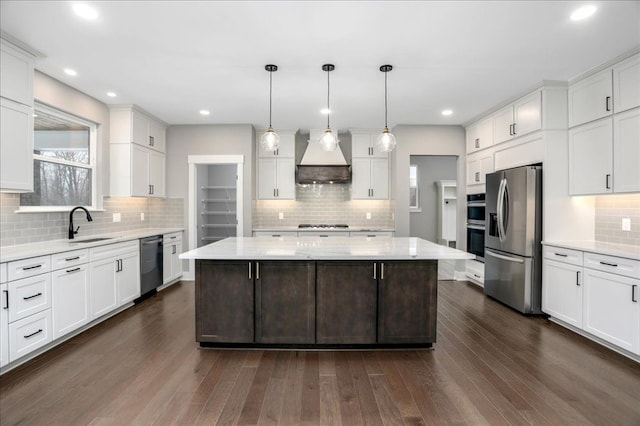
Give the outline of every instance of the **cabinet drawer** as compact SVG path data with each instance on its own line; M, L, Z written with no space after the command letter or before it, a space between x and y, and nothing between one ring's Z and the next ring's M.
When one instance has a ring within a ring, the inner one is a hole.
M52 254L51 259L52 271L67 268L69 267L86 263L89 261L89 249L82 249L62 253Z
M545 245L543 248L543 256L544 258L561 262L575 265L579 266L583 266L583 252L581 251Z
M8 263L8 280L13 281L45 273L50 272L51 268L51 260L49 255L48 255L11 262Z
M625 276L636 279L640 279L640 261L594 253L585 252L584 257L584 266L588 268L599 270Z
M42 312L35 314L16 322L9 324L9 337L10 361L12 362L47 344L52 341L52 321L51 310L49 309Z
M8 274L7 267L7 263L1 263L0 266L0 283L4 283L8 281Z
M8 298L9 302L9 323L13 322L51 307L51 278L50 274L42 274L42 275L9 282L8 287L9 294Z
M182 232L177 232L173 233L165 234L163 236L163 244L169 244L175 242L182 241Z
M355 231L349 233L349 236L353 238L361 237L365 238L380 237L391 237L393 236L393 232L389 231L375 231L371 232L363 231Z
M91 262L98 260L104 259L115 256L120 256L123 252L134 251L138 252L139 248L139 240L129 241L120 243L110 244L107 245L89 249L89 257Z
M349 232L343 231L329 231L325 232L319 231L311 231L307 232L300 232L298 233L298 237L349 237Z
M267 231L254 231L253 234L254 237L276 237L274 238L283 237L297 237L298 233L294 231L269 232Z

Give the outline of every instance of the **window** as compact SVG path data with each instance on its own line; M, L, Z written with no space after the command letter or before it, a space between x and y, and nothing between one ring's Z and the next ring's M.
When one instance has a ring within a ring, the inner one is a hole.
M410 165L409 175L410 183L410 191L409 195L410 205L410 211L417 211L417 212L421 211L419 203L418 175L418 170L417 165Z
M96 208L95 144L96 128L94 124L45 106L36 104L34 111L34 192L20 195L20 211L65 211L68 207L79 205L91 208Z

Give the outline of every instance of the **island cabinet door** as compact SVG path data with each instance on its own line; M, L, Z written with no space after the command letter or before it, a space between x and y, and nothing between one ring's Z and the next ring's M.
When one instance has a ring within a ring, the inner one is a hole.
M370 261L336 261L322 262L318 261L316 265L317 269L317 314L317 344L367 344L376 342L377 285L376 270L376 262Z
M196 287L195 291L196 311L196 341L201 342L246 343L254 343L254 281L253 262L247 261L216 261L202 260L196 262Z
M303 261L255 261L256 300L256 343L293 344L315 344L315 262Z
M379 280L378 319L378 343L413 343L417 344L435 342L436 336L437 298L437 260L430 261L386 261L380 262Z

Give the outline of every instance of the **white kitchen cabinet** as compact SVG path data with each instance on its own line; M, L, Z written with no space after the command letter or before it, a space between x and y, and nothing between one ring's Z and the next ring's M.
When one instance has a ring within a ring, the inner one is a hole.
M613 151L613 130L611 117L569 129L569 195L599 194L611 193L613 189L612 177L613 173L612 161Z
M164 198L165 193L165 158L164 154L133 144L110 144L111 156L110 193L111 197L130 197Z
M467 185L472 185L485 184L486 180L486 174L494 172L494 164L493 149L487 149L471 154L467 156Z
M565 322L578 328L582 328L583 292L582 280L583 270L582 266L545 259L543 269L542 304L542 311Z
M108 258L97 261L92 261L90 265L90 292L90 303L91 319L95 319L112 311L117 308L118 302L117 297L116 272L119 268L119 263L116 258Z
M179 255L182 251L182 232L175 232L177 233L165 234L163 237L163 284L167 284L176 280L182 276L182 264Z
M619 114L615 114L613 118L613 192L619 193L630 192L640 192L640 108L636 108Z
M117 305L121 306L133 301L135 299L140 296L140 260L139 253L137 250L122 253L119 257L120 264L119 269L116 269L116 283Z
M256 140L258 140L257 148L258 158L272 158L276 157L287 158L295 158L295 135L298 130L278 130L277 132L280 138L279 148L275 151L267 151L261 148L259 142L260 137L265 131L264 129L256 131Z
M290 237L294 237L294 238L298 236L298 233L294 231L253 231L253 237L266 237L277 238Z
M522 136L542 128L542 110L541 91L538 90L524 97L496 112L493 116L493 143L496 144L504 142L514 138Z
M9 305L7 284L0 284L0 367L4 367L9 361L9 344L8 311Z
M76 266L73 266L52 272L52 313L53 335L54 339L61 337L81 327L90 321L89 296L89 267L87 263Z
M385 158L354 158L352 160L352 194L351 199L376 200L384 200L389 198L389 161Z
M133 106L127 107L112 107L110 110L110 143L126 144L133 143L137 145L163 153L165 152L166 129L166 125L148 114L143 112L138 108Z
M51 308L51 277L49 273L45 273L14 281L9 281L8 285L9 297L9 322L13 322L24 318L38 312Z
M348 235L352 238L365 238L370 239L368 238L389 237L393 237L394 232L390 231L350 231Z
M4 98L0 98L0 189L9 192L33 192L33 136L34 132L33 115L33 107L24 105Z
M584 277L584 330L611 343L635 354L640 354L640 307L638 289L640 280L601 271L585 268Z
M489 147L493 145L493 121L492 117L488 117L471 125L466 128L466 152L471 153Z
M347 231L305 231L303 232L299 232L298 235L299 238L315 238L319 237L323 238L340 237L349 237L350 233Z
M640 54L637 54L613 66L613 84L614 106L614 112L618 113L640 106Z
M258 199L265 200L291 200L295 199L295 158L281 158L259 158L258 163Z
M12 100L21 104L33 107L34 100L33 93L33 86L35 57L29 53L8 42L0 38L0 97Z
M12 362L45 345L52 341L52 320L51 309L47 309L9 324L9 360Z
M352 158L360 157L361 158L388 158L389 156L387 152L380 151L376 143L378 137L381 131L367 130L358 130L352 129L350 130L352 141Z
M600 72L578 82L570 86L568 92L569 128L605 117L610 116L613 110L612 99L612 74L611 69L607 69Z

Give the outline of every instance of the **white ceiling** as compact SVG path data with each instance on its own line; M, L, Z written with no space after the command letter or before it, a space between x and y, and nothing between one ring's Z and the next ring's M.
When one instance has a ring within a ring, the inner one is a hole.
M384 123L384 76L378 66L389 63L395 67L388 75L389 105L389 127L401 124L461 124L543 80L567 80L640 45L640 1L456 1L409 1L267 2L107 1L89 2L100 12L95 22L84 21L71 12L73 1L0 1L1 29L44 53L47 57L38 60L35 68L108 104L136 104L170 124L211 124L250 123L263 128L268 124L268 73L263 66L271 62L281 68L273 76L273 124L275 128L323 128L327 119L318 112L326 103L326 73L321 70L322 63L334 63L337 69L331 73L332 128L381 128ZM573 9L587 3L599 6L595 16L576 23L568 18ZM79 74L73 78L62 73L65 67L74 68ZM448 107L455 113L445 118L439 112ZM209 117L199 115L200 108L212 111ZM116 91L118 98L107 98L106 91Z

